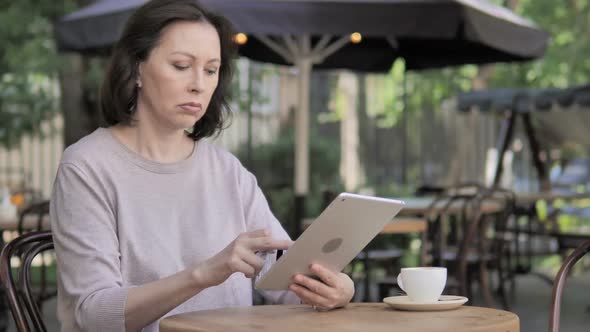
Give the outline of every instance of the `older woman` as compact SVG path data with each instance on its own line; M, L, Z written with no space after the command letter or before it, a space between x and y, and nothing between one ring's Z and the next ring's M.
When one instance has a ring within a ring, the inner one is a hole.
M158 319L166 315L205 309L252 304L252 278L267 264L255 252L287 249L291 243L286 233L273 215L253 175L246 170L233 155L202 140L222 130L228 108L227 97L232 71L232 58L235 53L230 26L224 18L209 12L190 0L153 0L134 12L114 50L102 91L101 108L109 127L99 129L66 150L58 171L51 203L51 210L59 273L58 315L64 331L158 331ZM299 275L295 276L289 292L273 297L281 302L302 301L320 309L327 310L347 305L354 292L353 282L344 274L332 272L319 266L313 266L314 271L322 281Z

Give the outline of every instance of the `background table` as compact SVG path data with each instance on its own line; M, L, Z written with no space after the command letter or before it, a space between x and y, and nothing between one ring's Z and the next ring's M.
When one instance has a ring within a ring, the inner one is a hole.
M425 218L407 217L396 217L383 227L379 234L401 234L418 233L425 232L428 226L428 222ZM307 229L313 222L313 219L304 219L303 230Z
M418 331L441 331L516 332L520 330L520 323L518 317L512 313L495 309L467 306L463 306L458 309L448 311L428 312L417 312L397 311L382 303L351 303L346 308L325 312L316 312L308 305L275 305L220 309L201 311L172 316L162 320L160 324L160 332L203 332L242 331L249 332L274 331L289 332L293 331L326 332L332 331L345 332L369 331L373 332Z
M17 216L6 217L4 216L0 216L0 232L5 231L15 231L18 229L18 225L19 217ZM23 228L29 230L38 229L38 216L34 215L29 215L24 218L23 223ZM50 219L47 214L43 219L43 224L42 229L50 229Z
M398 199L405 201L405 205L398 215L403 216L408 216L423 215L429 212L429 209L432 209L432 212L439 213L444 208L448 201L444 200L439 202L434 206L431 206L436 197L432 196L433 197L402 197ZM481 207L484 214L491 214L502 211L503 205L497 201L488 199L483 201ZM446 210L447 213L452 214L462 213L463 209L463 202L459 201L455 201Z
M516 199L518 205L527 205L534 204L538 201L543 200L547 201L551 201L559 199L569 201L582 199L586 199L590 198L590 192L584 192L580 193L565 191L557 191L552 191L528 192L516 192Z

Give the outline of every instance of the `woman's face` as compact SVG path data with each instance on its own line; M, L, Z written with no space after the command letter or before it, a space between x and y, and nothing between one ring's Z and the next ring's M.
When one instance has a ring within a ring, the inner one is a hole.
M204 114L218 83L219 71L221 64L221 50L219 37L215 28L207 22L177 22L164 29L159 42L150 53L146 61L140 63L138 80L139 88L137 107L137 118L140 122L149 121L154 125L174 130L181 130L192 127Z

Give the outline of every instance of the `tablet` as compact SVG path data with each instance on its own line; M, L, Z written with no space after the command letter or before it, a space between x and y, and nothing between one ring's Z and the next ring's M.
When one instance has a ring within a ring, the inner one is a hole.
M339 272L356 257L361 250L391 221L404 205L403 201L346 193L342 193L331 203L267 272L259 278L255 285L255 289L274 290L287 290L295 274L303 274L314 277L313 273L308 269L311 264L317 263L335 272Z

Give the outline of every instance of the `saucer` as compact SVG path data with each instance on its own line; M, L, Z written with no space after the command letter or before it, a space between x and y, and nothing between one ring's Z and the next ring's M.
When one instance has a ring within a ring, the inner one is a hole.
M438 302L431 303L427 303L415 302L411 301L408 296L398 296L386 297L382 301L394 308L399 310L414 311L438 311L449 310L457 308L461 306L468 301L468 298L460 296L448 295L441 295L441 296Z

